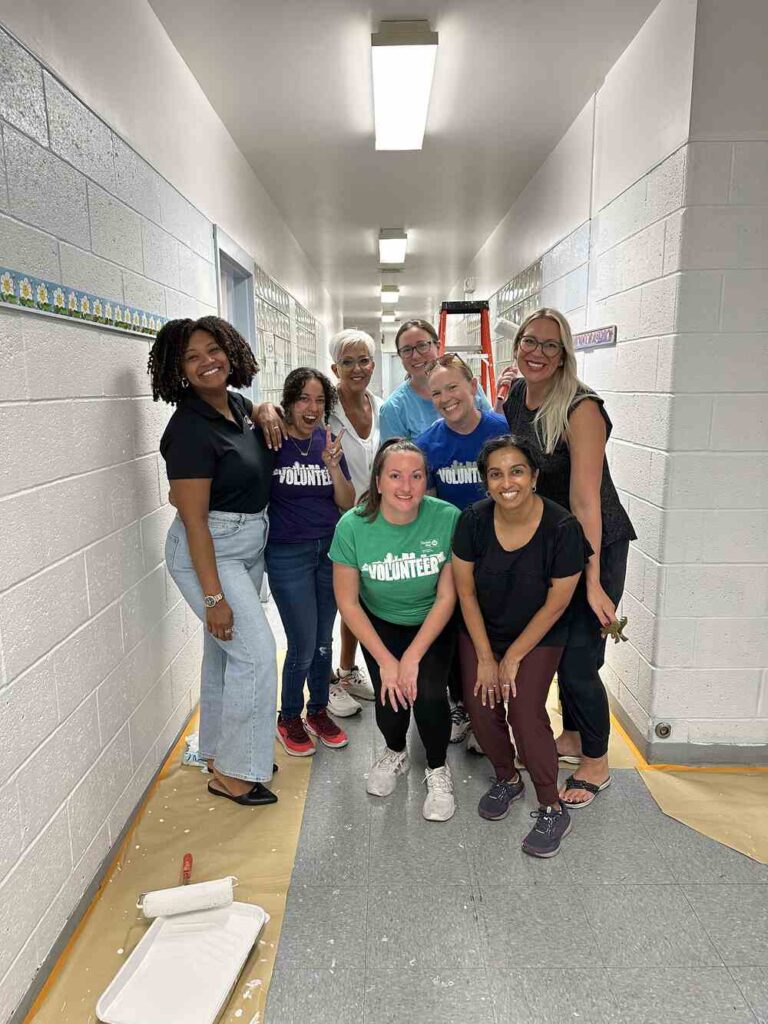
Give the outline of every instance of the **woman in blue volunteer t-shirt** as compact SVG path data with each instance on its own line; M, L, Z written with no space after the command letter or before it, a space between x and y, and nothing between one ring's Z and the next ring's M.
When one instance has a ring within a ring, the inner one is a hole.
M335 390L326 376L313 368L301 367L291 371L284 383L282 400L288 436L275 456L269 507L270 532L265 558L271 588L287 637L287 650L282 673L281 708L277 725L277 737L286 752L294 756L309 756L316 751L310 733L330 748L345 747L349 739L327 713L329 682L332 672L332 630L336 614L332 567L327 555L340 513L352 507L355 495L340 443L341 434L334 437L326 423L336 401ZM302 720L305 681L310 689L306 718Z
M429 486L432 493L462 510L486 496L486 490L477 468L478 455L486 440L508 433L506 417L477 405L478 385L470 367L458 355L447 353L428 362L425 368L427 387L438 419L414 439L425 454L429 471ZM453 664L449 680L449 692L451 700L451 743L460 743L466 736L468 749L482 754L479 743L472 733L468 714L464 705L458 657ZM457 618L461 614L457 605Z

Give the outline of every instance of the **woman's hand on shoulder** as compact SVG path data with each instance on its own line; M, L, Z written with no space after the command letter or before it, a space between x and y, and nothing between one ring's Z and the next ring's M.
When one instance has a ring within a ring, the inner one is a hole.
M480 694L482 705L493 708L500 699L499 667L495 658L491 657L479 660L478 665L476 682L474 690L474 696Z
M282 447L283 441L289 436L281 408L269 402L264 402L253 408L251 418L255 425L262 430L267 447L271 450L278 450Z

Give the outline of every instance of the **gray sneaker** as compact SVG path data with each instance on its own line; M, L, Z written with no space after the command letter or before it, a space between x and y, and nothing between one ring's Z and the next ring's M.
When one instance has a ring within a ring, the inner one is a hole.
M522 850L533 857L548 858L555 856L559 851L561 839L568 835L571 830L571 819L565 804L561 802L561 811L556 811L550 806L533 811L530 816L536 818L536 824L522 842Z
M478 812L481 817L488 820L500 820L506 817L509 812L511 803L523 796L525 786L521 776L518 772L515 782L508 782L494 778L491 787L480 800L478 806Z

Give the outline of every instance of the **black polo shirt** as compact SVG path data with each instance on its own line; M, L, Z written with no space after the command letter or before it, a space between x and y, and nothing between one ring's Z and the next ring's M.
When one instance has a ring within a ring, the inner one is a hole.
M229 420L189 389L169 421L160 442L160 452L165 460L168 479L212 479L209 510L252 514L263 510L268 502L274 456L266 447L261 430L255 429L250 419L253 406L249 400L235 392L229 392L229 405L236 422Z

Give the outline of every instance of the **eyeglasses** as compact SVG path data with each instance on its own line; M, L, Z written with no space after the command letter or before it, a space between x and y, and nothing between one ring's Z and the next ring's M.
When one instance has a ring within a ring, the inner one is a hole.
M409 358L413 356L414 352L418 352L420 354L425 354L437 343L433 340L425 341L418 342L415 346L404 346L399 349L398 354L403 358Z
M366 356L355 359L350 357L341 359L339 360L338 365L342 370L351 370L356 367L358 367L364 370L369 369L373 364L373 358Z
M530 354L536 351L539 347L543 355L548 358L552 358L559 354L563 349L563 342L551 340L541 341L533 337L523 337L519 343L519 348L525 353Z
M461 357L454 353L446 353L439 356L427 364L425 368L427 375L431 374L438 366L444 368L453 366L462 370L467 379L471 380L473 376L472 370L469 366Z

